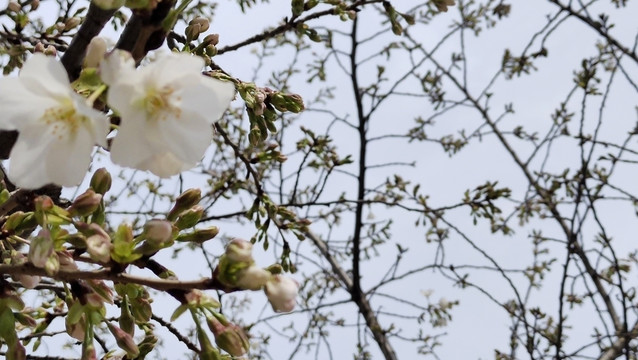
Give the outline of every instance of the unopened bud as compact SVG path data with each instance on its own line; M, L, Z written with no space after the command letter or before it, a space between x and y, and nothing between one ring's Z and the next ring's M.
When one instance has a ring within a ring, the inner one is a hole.
M34 53L44 53L45 49L45 47L43 43L42 42L38 42L34 47Z
M67 271L73 271L78 270L78 267L73 258L71 254L67 251L61 251L57 252L59 264L60 266L60 270Z
M44 268L46 264L47 260L53 253L53 240L51 239L49 231L45 229L42 229L35 238L31 240L28 256L29 261L35 266L40 268Z
M218 347L235 357L243 356L249 349L250 345L247 337L244 331L238 326L227 321L222 322L214 316L207 316L207 324L215 337L215 341ZM223 315L218 315L224 320Z
M210 34L205 37L204 36L203 42L207 44L214 45L214 46L218 45L219 41L219 34Z
M218 235L219 231L218 227L213 226L205 229L198 229L191 233L179 235L175 240L181 242L191 242L201 244L213 238Z
M44 54L48 56L56 56L57 54L57 49L52 45L48 45L44 51Z
M299 284L294 279L280 275L274 275L268 282L265 287L265 292L272 307L275 312L289 312L293 310L296 304L296 299L299 287Z
M7 6L7 9L12 12L19 12L22 8L20 4L18 2L14 1L10 1Z
M58 21L55 25L55 30L56 28L57 32L63 32L66 26L65 23L59 22Z
M68 210L72 216L86 216L90 215L96 211L100 205L102 200L102 194L98 194L92 189L88 189L82 194L77 197L72 204L68 209Z
M254 264L240 271L237 276L237 279L234 285L241 289L257 291L262 289L271 277L271 273Z
M17 211L17 212L11 214L6 220L2 227L2 230L7 231L15 231L15 229L17 229L27 216L28 215L21 211Z
M46 260L44 267L45 272L50 276L56 274L59 270L60 266L59 259L57 253L53 252Z
M292 0L291 3L291 8L293 16L299 16L304 10L304 0Z
M252 249L253 245L251 242L241 239L234 239L227 245L225 253L226 258L232 262L241 262L250 263L254 261L252 254Z
M30 4L30 7L32 11L34 11L38 9L40 4L40 0L32 0Z
M282 112L291 111L289 112L298 113L305 109L304 105L303 100L300 95L295 94L291 94L275 93L271 95L270 101L273 106L278 110Z
M84 68L97 68L104 57L107 49L107 45L104 38L98 37L94 37L90 42L87 47L86 54L84 61ZM111 183L111 179L110 175L105 168L100 168L95 172L91 181L91 186L95 189L94 184L94 179L100 171L102 177L105 172L108 177L108 185L107 189L102 192L95 190L99 193L104 194L110 187ZM105 181L105 179L98 179L102 181Z
M98 224L93 223L89 225L89 229L94 233L86 239L87 252L88 252L92 259L98 261L102 263L108 263L111 259L110 253L113 246L111 240L109 236Z
M107 321L107 325L114 337L118 346L122 349L127 352L127 356L130 358L136 358L139 354L139 350L131 335L114 325Z
M71 30L78 26L81 22L81 18L76 16L68 19L67 20L65 23L65 25L64 30L66 31Z
M193 24L186 27L185 34L187 38L188 41L193 40L198 38L202 31L201 30L201 25L197 24Z
M206 56L207 55L210 57L216 56L218 51L215 45L211 44L210 44L205 47Z
M197 205L183 212L179 217L175 223L176 227L181 230L185 229L190 228L196 225L202 217L204 213L204 209L201 205Z
M159 220L155 219L147 222L144 227L144 233L147 241L157 246L161 246L172 240L173 234L173 227L171 223L167 221L163 220Z
M183 212L191 208L199 203L201 199L201 190L193 188L194 189L189 189L180 194L176 200L175 204L167 216L168 221L173 221Z
M279 264L273 264L265 269L273 275L282 274L283 272L283 267Z
M53 209L54 205L54 204L51 198L47 196L43 195L44 196L39 196L35 201L35 205L36 211L48 211Z
M200 25L200 31L203 32L207 31L209 28L209 23L208 19L201 17L199 17L194 19L189 22L189 25L193 25L196 24Z

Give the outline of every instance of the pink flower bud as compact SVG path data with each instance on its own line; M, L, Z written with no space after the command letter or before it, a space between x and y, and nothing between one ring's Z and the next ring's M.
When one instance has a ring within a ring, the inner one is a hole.
M237 276L237 281L235 282L235 286L242 289L249 290L261 290L266 284L272 275L268 271L257 266L254 264L242 270L241 270Z
M226 258L232 262L244 262L251 263L254 261L252 255L252 248L253 246L251 242L241 239L234 239L227 245L225 254Z
M163 220L159 220L151 220L146 223L144 227L144 233L148 242L152 244L152 245L161 246L167 243L172 240L173 236L173 227L171 223L167 221Z
M67 251L59 251L57 253L60 266L60 270L67 271L71 271L78 270L78 267L70 253Z
M86 239L87 251L93 260L98 261L102 263L108 263L111 259L110 254L112 247L111 239L107 233L98 225L94 223L89 224L89 229L95 233Z
M57 51L56 47L52 45L48 45L45 49L44 54L48 56L55 56L57 55Z
M214 316L207 316L207 322L209 329L214 333L216 343L221 349L227 352L234 357L238 357L244 355L249 350L250 344L244 331L238 326L227 321L221 322Z
M7 6L7 9L12 12L19 12L22 8L20 4L18 2L14 1L10 1Z
M97 193L92 189L87 189L83 194L79 195L68 209L72 216L86 216L90 215L95 212L98 208L100 204L102 199L102 195Z
M296 304L296 297L298 292L299 286L298 282L291 278L280 275L275 275L265 284L265 292L272 307L275 312L289 312L293 310Z
M122 349L126 351L129 358L135 358L139 354L139 350L137 345L133 339L131 335L114 325L107 321L107 326L108 326L115 339L118 346Z
M44 268L46 264L48 258L52 255L53 251L53 240L51 239L49 231L43 228L38 234L31 242L28 256L29 260L35 266L40 268Z
M45 49L45 47L43 43L42 42L38 42L34 47L34 53L44 53Z

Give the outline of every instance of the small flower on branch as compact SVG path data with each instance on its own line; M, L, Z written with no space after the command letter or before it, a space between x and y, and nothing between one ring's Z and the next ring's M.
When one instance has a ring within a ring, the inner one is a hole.
M296 305L296 299L298 292L299 286L298 282L291 278L280 275L274 275L267 283L265 286L265 292L272 307L275 312L289 312L293 310Z
M19 135L10 155L9 178L19 187L33 189L52 183L63 186L75 186L83 179L91 159L91 153L95 143L106 147L106 136L109 130L108 120L103 114L91 108L85 99L73 91L64 68L55 58L37 53L27 60L17 78L5 77L0 79L0 105L3 110L0 120L0 130L18 130Z
M161 177L169 177L194 167L203 156L212 139L212 124L222 116L235 94L235 88L233 84L208 77L200 74L204 64L202 59L185 54L170 53L161 57L156 61L135 71L134 62L124 52L116 51L103 60L100 68L102 79L110 86L107 97L107 103L121 115L121 123L111 148L111 158L117 164L151 172Z

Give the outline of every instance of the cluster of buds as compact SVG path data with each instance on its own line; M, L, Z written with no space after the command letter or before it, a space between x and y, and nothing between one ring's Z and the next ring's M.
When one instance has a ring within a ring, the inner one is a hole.
M299 288L299 284L293 279L280 275L280 268L276 266L266 269L261 268L257 266L252 256L252 245L249 241L238 239L234 239L227 245L225 253L220 258L219 263L215 271L218 281L232 289L257 290L265 289L264 290L274 311L279 312L289 312L293 310L296 304L296 298Z
M204 215L204 208L199 205L201 198L201 190L192 188L185 191L176 198L175 204L166 217L168 221L173 222L173 224L178 231L194 227ZM174 241L185 242L191 242L200 244L213 238L219 233L219 229L214 226L206 228L196 229L190 232L179 234Z
M58 54L58 50L52 45L44 46L44 44L38 41L38 42L33 48L33 52L36 53L41 53L47 56L55 56Z
M242 83L238 88L238 89L248 108L252 110L255 115L260 116L267 110L273 111L275 109L281 112L289 112L298 113L305 109L302 97L297 94L291 94L279 92L266 87L261 88L256 86L254 83Z
M261 290L267 283L271 275L268 271L257 266L252 256L252 249L253 245L249 241L238 239L233 239L227 246L225 252L220 258L219 263L215 272L218 280L227 287L232 288L250 290Z
M202 33L206 32L209 28L209 22L206 18L198 17L189 22L189 24L185 30L185 34L188 42L197 39Z

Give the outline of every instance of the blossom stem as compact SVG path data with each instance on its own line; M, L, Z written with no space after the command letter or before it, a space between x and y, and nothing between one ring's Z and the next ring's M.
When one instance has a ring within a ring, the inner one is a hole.
M92 107L96 99L107 89L107 85L103 84L98 88L87 98L87 103Z

